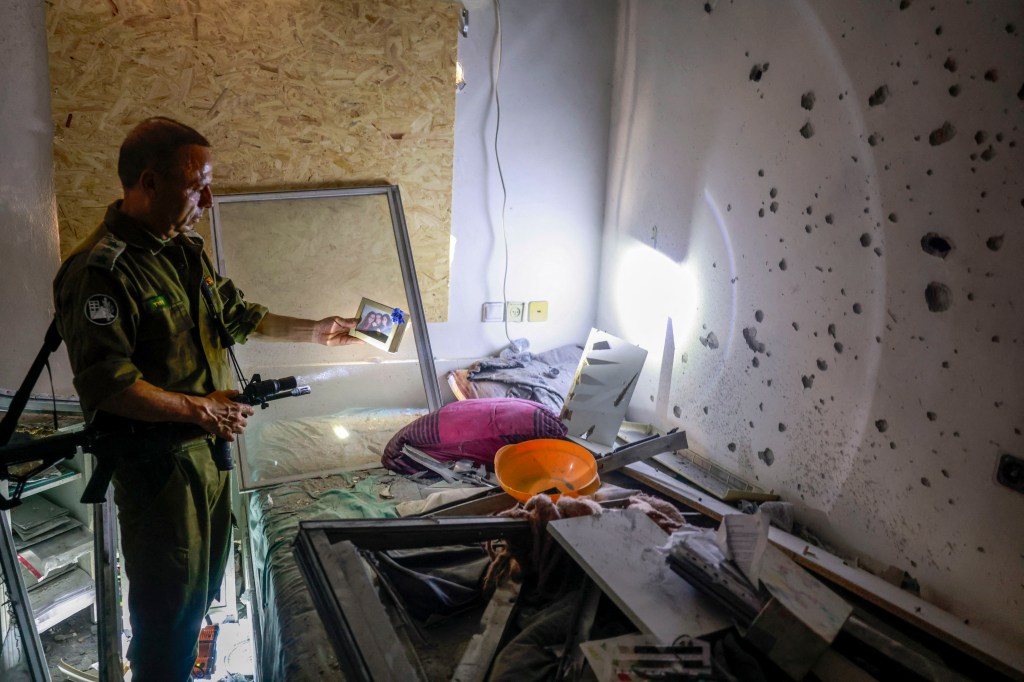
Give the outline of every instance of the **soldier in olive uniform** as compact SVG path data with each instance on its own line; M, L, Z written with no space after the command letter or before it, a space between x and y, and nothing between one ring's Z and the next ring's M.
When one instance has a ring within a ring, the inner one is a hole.
M187 441L175 452L151 453L140 442L138 456L122 458L114 477L115 499L119 512L123 558L130 585L129 606L133 635L128 654L135 682L163 681L189 680L203 618L222 581L230 542L230 498L227 474L214 466L210 446L213 435L232 441L243 429L254 408L235 402L226 348L253 334L273 339L314 342L330 346L359 342L348 333L359 320L334 316L317 321L275 315L259 304L247 302L231 281L216 274L193 228L211 204L212 157L209 142L192 128L166 118L151 118L134 128L122 144L117 168L125 197L110 206L101 225L79 245L59 269L54 284L58 329L66 342L75 376L74 382L87 417L110 415L144 421L176 422L199 427L211 436Z

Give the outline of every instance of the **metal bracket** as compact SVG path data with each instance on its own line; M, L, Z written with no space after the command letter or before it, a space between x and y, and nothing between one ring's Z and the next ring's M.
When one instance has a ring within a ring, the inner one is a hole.
M616 470L630 464L648 459L658 454L687 448L688 444L685 432L674 429L667 434L662 436L656 435L625 445L598 459L597 464L598 470L601 474Z
M463 7L460 13L460 34L464 37L468 37L469 23L469 13L467 8Z

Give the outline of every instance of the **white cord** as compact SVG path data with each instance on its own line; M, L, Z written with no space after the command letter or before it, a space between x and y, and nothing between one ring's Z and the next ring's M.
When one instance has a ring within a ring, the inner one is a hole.
M495 0L496 24L497 54L494 76L494 95L496 115L496 122L494 140L494 151L495 159L503 194L503 199L500 220L501 229L504 243L504 270L502 291L503 317L505 334L511 347L513 342L510 336L507 315L507 281L509 269L509 253L507 232L505 222L505 216L507 204L507 191L503 175L498 146L501 113L500 109L499 84L502 54L502 37L500 7L500 0Z

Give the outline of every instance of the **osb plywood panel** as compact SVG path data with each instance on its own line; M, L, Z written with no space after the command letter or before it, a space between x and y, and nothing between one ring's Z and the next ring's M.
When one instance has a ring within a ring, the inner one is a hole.
M409 312L395 244L387 197L383 195L293 199L221 204L219 208L219 231L223 244L224 271L245 293L247 298L296 316L318 319L334 314L355 317L362 296ZM258 354L247 364L261 366L310 365L337 363L337 350L309 344L263 344L244 351ZM346 349L346 362L381 361L383 352L371 346L357 345ZM416 359L416 350L410 329L397 354L386 359Z
M100 221L106 204L121 195L116 173L117 150L126 132L137 122L151 115L166 115L194 126L210 139L215 153L215 191L230 192L392 183L400 186L428 321L446 319L454 111L454 69L458 24L456 4L415 0L233 0L54 0L47 4L49 61L55 129L54 158L63 254Z

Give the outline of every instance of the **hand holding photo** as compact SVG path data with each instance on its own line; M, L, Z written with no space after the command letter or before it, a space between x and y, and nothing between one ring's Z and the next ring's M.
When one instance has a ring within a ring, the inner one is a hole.
M393 308L364 297L361 302L356 316L359 320L358 325L349 333L353 336L361 339L367 343L390 353L396 353L408 321L408 315L398 308Z

